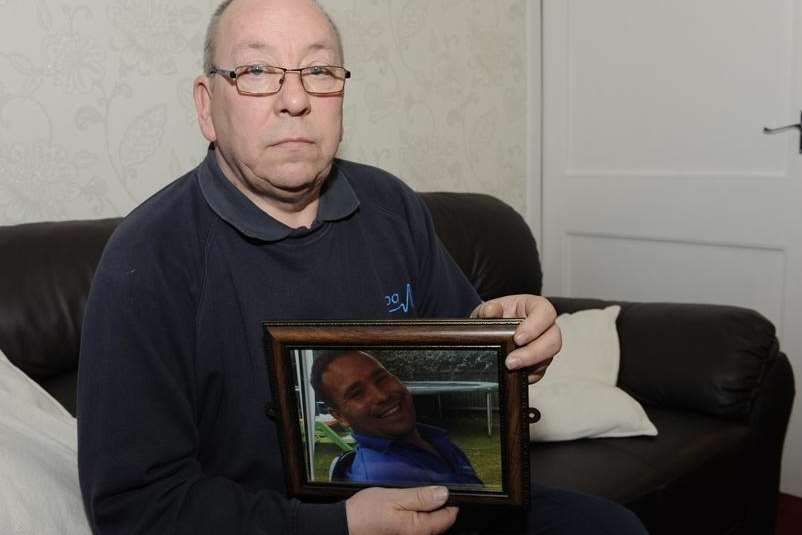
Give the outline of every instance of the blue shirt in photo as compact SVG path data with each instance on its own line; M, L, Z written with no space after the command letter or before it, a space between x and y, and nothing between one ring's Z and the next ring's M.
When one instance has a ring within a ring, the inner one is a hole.
M446 430L418 423L418 430L422 438L431 444L439 455L407 443L374 436L352 433L358 444L353 462L346 475L347 479L358 482L376 483L474 485L483 486L464 452L449 439Z

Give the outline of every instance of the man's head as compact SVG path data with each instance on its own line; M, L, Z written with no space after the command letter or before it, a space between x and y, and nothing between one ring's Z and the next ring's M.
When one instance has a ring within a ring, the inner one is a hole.
M352 428L358 433L392 439L402 439L411 436L415 430L416 419L414 405L409 391L396 377L388 372L375 358L364 352L352 350L343 351L327 351L317 357L313 365L311 376L312 385L318 396L329 405L332 415L341 423Z
M342 95L314 96L305 92L298 73L287 73L278 94L259 96L240 94L234 81L223 75L210 73L212 66L229 72L238 66L258 64L289 68L329 65L341 66L343 61L339 36L331 20L314 0L228 0L218 8L209 25L204 60L206 72L196 79L194 93L199 122L204 136L216 145L220 165L227 177L251 199L259 198L272 207L287 211L316 199L323 181L328 175L342 135Z
M203 72L208 74L215 65L215 57L217 42L217 34L220 24L223 15L233 0L224 0L218 6L213 13L207 27L204 45L203 62ZM328 21L336 36L338 55L342 65L344 62L344 48L343 50L341 35L337 26L328 13L322 8L316 0L314 0Z

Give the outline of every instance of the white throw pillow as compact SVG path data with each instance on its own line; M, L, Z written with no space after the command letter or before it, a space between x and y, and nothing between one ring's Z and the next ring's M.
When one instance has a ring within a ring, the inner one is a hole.
M0 351L0 512L0 533L18 535L60 533L80 535L91 533L83 508L78 480L77 463L77 437L76 420L51 396L15 366Z
M70 413L55 399L37 383L11 363L0 349L0 392L11 394L21 403L34 406L52 415L71 417Z
M625 392L615 386L619 369L620 353L616 321L621 306L615 305L602 309L593 309L560 315L556 320L562 331L563 345L541 381L529 386L530 405L541 411L541 421L530 425L530 441L557 441L584 438L620 437L657 434L657 430L639 403Z

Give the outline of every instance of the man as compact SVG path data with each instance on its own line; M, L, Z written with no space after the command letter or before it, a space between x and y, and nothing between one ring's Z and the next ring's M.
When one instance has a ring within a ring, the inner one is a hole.
M450 441L444 430L417 423L415 409L411 394L404 385L370 354L353 350L330 350L317 356L312 367L310 381L316 393L328 406L332 414L341 425L351 428L358 445L355 457L344 478L348 480L369 483L428 483L483 486L466 455Z
M390 316L384 297L408 285L414 297L409 316L526 316L514 337L518 347L505 363L512 369L528 369L532 380L540 376L561 344L552 306L542 298L520 295L483 303L436 239L428 213L416 195L393 177L377 169L334 159L342 133L342 103L346 74L339 39L329 19L312 0L226 0L209 22L203 72L195 81L194 96L201 132L213 144L204 162L135 209L111 236L95 274L85 315L78 384L79 474L88 518L95 533L302 533L440 533L455 521L457 508L445 506L446 488L364 489L344 502L332 504L304 503L287 498L275 424L263 415L269 396L260 322L269 319L381 318ZM535 500L534 515L559 516L542 508L576 509L574 501ZM584 514L594 526L610 515L604 514Z

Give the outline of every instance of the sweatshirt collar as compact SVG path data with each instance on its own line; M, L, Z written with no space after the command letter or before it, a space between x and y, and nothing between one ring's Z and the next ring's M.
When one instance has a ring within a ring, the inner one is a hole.
M289 237L304 236L318 229L325 222L340 220L349 216L357 210L359 201L345 174L340 171L336 159L329 175L322 188L317 217L310 228L294 229L278 221L260 209L232 184L223 173L218 164L214 148L210 147L204 160L198 168L200 188L206 201L215 213L245 236L267 242L281 241Z

